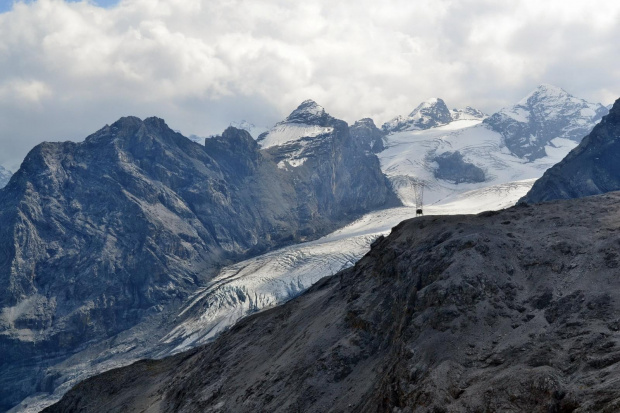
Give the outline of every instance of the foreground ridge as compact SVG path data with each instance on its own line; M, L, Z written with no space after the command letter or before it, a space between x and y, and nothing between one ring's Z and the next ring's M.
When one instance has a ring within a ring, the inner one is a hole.
M616 411L620 406L618 371L620 328L616 315L620 309L620 280L616 275L620 260L615 252L620 228L620 192L596 197L531 206L523 206L472 216L428 216L403 222L393 229L392 234L375 242L370 252L352 268L322 280L300 297L284 305L243 320L210 345L160 361L145 361L92 378L77 386L47 412L136 410L193 412L198 411L419 411L533 411Z

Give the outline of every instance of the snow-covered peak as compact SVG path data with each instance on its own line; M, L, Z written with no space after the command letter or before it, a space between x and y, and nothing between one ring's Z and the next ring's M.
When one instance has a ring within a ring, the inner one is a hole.
M312 100L305 100L283 121L276 124L274 127L258 136L257 141L262 148L267 148L275 146L279 146L297 141L303 138L312 138L332 132L335 119L325 112L324 108Z
M538 102L545 101L551 101L556 100L558 101L568 99L574 97L561 88L553 85L547 84L540 84L536 89L531 92L520 101L517 104L522 105L534 104Z
M570 94L561 88L547 84L542 84L513 106L503 109L483 121L494 130L502 134L507 148L516 155L531 161L546 156L545 147L553 138L563 138L579 142L609 110L603 105L586 101Z
M542 84L512 107L502 109L499 113L510 117L518 121L526 122L534 116L541 117L541 121L548 122L558 120L572 121L580 124L596 122L604 115L608 112L608 109L599 103L592 103L580 98L575 97L559 87L547 84Z
M470 106L467 106L463 109L459 109L455 108L451 110L451 115L453 120L482 120L488 116L481 111Z
M448 109L445 103L442 99L438 98L431 98L418 105L409 115L410 118L422 119L425 116L433 115L441 113L447 111Z
M427 109L432 108L438 105L445 105L445 103L442 99L438 98L431 98L424 101L417 106L409 115L410 117L415 116L421 114L419 113L425 109Z
M407 117L399 116L385 123L381 128L386 132L391 133L408 130L421 130L443 125L452 122L452 117L450 111L443 100L439 98L432 98L423 102L414 109Z
M320 120L326 116L328 116L325 111L325 109L314 101L309 99L303 102L286 118L285 122L302 123L312 123L315 121Z

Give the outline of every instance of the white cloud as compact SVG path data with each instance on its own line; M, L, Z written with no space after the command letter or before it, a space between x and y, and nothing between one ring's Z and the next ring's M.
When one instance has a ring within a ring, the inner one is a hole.
M51 96L51 92L49 87L45 83L35 80L26 81L21 79L6 80L0 88L0 100L13 102L14 105L19 106L26 110L39 103L44 99Z
M0 125L0 165L19 160L30 147L42 140L78 139L123 115L160 116L185 133L206 134L219 132L232 121L243 119L268 125L280 119L306 98L316 99L331 113L350 122L370 115L380 123L397 114L407 113L423 99L439 95L452 106L473 105L489 112L516 101L541 82L554 83L581 97L608 103L620 92L620 55L618 46L620 5L613 1L532 1L500 2L488 0L346 1L309 0L300 3L283 0L122 0L116 7L102 9L89 2L67 3L61 0L39 0L28 3L16 3L12 11L0 15Z

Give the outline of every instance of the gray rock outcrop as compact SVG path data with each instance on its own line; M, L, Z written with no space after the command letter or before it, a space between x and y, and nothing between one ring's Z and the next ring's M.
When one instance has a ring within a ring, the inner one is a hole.
M385 136L385 132L377 128L373 120L369 118L365 118L355 122L349 129L352 139L358 143L364 150L374 153L379 153L385 149L384 142Z
M431 158L430 160L436 162L438 166L434 171L435 178L444 180L458 184L463 183L475 183L484 182L486 178L483 170L475 165L465 161L462 154L458 151L446 152Z

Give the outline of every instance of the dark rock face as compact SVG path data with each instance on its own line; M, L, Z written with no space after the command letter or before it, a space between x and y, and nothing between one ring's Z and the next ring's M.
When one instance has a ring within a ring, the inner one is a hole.
M535 203L558 199L565 199L576 198L620 190L620 100L617 100L612 109L581 143L566 156L562 161L546 171L542 177L537 181L528 193L520 202Z
M620 260L615 252L620 225L620 193L469 216L424 217L403 222L386 238L377 239L371 250L355 267L320 281L305 294L280 307L247 318L208 346L159 361L143 361L90 379L78 385L47 412L150 411L190 412L209 411L296 411L423 412L526 411L530 412L617 411L620 405L620 382L617 364L620 359L620 280L616 275Z
M228 173L235 176L249 176L255 173L262 157L259 151L259 146L247 131L230 127L224 131L221 137L206 138L204 141L205 151L219 162L226 171Z
M384 143L385 133L376 127L373 120L369 118L364 118L354 123L349 129L350 134L353 140L357 142L361 147L367 151L374 153L379 153L385 149Z
M432 161L436 162L438 166L434 171L434 175L436 178L452 182L457 184L462 183L471 183L484 182L486 178L483 170L475 165L464 161L462 154L458 151L446 152L432 158Z
M208 280L220 266L283 245L323 235L371 208L378 208L394 197L377 163L358 164L359 156L331 155L315 169L306 168L304 174L292 174L278 167L271 154L263 152L247 132L229 127L222 136L208 139L204 147L169 129L162 119L127 117L101 129L81 143L43 143L31 151L9 185L0 191L0 282L5 286L0 293L0 348L3 353L0 378L0 410L7 409L33 392L48 392L58 385L53 377L44 377L45 366L60 362L73 353L136 325L149 316L173 309ZM322 185L325 174L333 179ZM367 181L356 181L358 173Z
M564 138L578 142L589 133L596 123L608 112L607 108L599 104L594 104L575 97L560 88L549 85L541 85L533 92L513 107L504 109L492 115L484 121L491 129L502 134L506 147L517 156L531 161L546 156L545 148L554 138Z
M346 122L333 117L314 101L309 100L304 102L283 121L276 125L272 131L262 134L257 140L280 168L292 177L296 183L295 190L300 203L299 213L302 220L319 215L324 215L327 209L335 217L342 219L373 209L379 204L383 206L397 206L401 203L391 189L390 183L380 169L380 162L376 155L367 151L364 142L354 139Z
M4 187L9 181L12 175L12 173L6 169L1 166L0 167L0 189Z
M453 119L450 111L443 100L439 98L434 98L422 103L406 117L399 116L386 123L382 126L383 131L387 133L393 133L407 130L426 129L443 125L450 123Z

